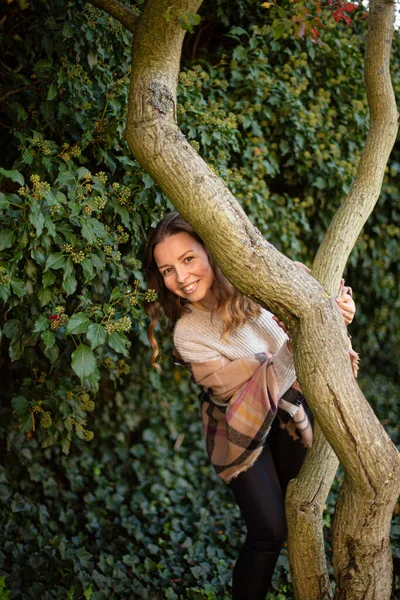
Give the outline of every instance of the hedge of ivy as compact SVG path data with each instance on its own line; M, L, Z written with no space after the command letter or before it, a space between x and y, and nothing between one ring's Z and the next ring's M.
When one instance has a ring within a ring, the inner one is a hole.
M131 39L117 22L86 3L57 1L32 5L10 3L1 44L4 69L0 85L0 96L7 97L0 114L0 143L9 150L0 170L0 297L4 305L1 321L1 366L4 397L1 413L0 521L2 530L0 557L0 598L69 598L228 599L231 571L244 531L229 493L210 471L203 448L196 393L184 374L169 364L169 341L165 340L163 375L149 370L144 305L150 296L143 283L141 260L146 233L169 206L165 197L131 157L123 139ZM204 4L201 25L185 43L183 71L180 78L178 116L183 131L212 167L222 175L262 233L292 258L309 262L336 206L349 188L365 134L367 117L361 74L364 21L356 19L352 29L327 22L323 47L272 30L274 16L248 0L234 4L220 0ZM398 443L399 343L399 227L397 178L400 167L398 146L393 152L379 206L362 235L349 263L348 279L355 289L358 310L353 343L362 353L360 382L394 441ZM284 552L271 598L292 598ZM328 502L326 541L328 549L335 490ZM395 522L392 533L395 554L398 558L399 525ZM399 57L399 37L395 38L395 55ZM395 73L396 92L400 93L400 80Z

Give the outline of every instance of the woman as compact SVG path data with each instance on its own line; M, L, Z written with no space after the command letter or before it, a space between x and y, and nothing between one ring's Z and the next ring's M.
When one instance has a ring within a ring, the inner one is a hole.
M153 349L152 365L156 366L158 347L154 334L161 306L165 314L174 325L174 343L181 359L191 371L196 382L202 385L208 392L203 395L202 414L208 454L217 473L229 486L238 504L247 527L247 536L233 571L232 600L264 600L270 586L273 572L286 535L284 498L288 482L297 475L312 440L312 431L296 378L290 341L277 320L272 314L238 292L226 279L199 237L177 212L171 212L161 221L150 237L146 254L145 269L148 287L156 290L159 301L148 306L151 319L148 335ZM356 309L347 287L337 301L346 324L350 323Z

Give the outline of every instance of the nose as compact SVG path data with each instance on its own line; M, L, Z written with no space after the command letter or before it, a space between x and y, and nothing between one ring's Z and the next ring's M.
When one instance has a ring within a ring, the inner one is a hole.
M183 283L187 280L188 276L188 274L183 267L179 267L181 268L176 268L176 279L178 283Z

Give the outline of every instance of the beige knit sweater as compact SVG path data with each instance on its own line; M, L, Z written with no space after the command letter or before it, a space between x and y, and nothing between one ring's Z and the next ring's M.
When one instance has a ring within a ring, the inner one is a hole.
M196 308L188 304L191 312L185 314L177 321L174 331L174 344L183 361L190 363L195 362L199 363L217 359L223 356L233 360L264 352L274 354L273 366L279 385L279 396L281 396L289 389L296 379L293 357L286 344L287 336L272 318L273 314L263 308L259 317L252 320L248 320L246 324L229 335L226 340L222 340L223 323L221 318L215 314L211 319L211 313Z

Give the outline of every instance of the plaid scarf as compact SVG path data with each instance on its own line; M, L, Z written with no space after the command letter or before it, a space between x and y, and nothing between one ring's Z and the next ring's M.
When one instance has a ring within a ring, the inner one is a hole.
M202 417L207 451L211 462L218 475L227 482L252 466L262 450L273 420L279 411L281 427L288 429L288 433L297 439L299 431L304 446L312 446L312 429L302 405L304 398L301 393L291 388L280 400L278 385L274 371L271 367L273 363L273 357L266 352L231 361L225 357L203 363L185 364L191 371L196 382L206 388L207 392L200 395L202 400Z

